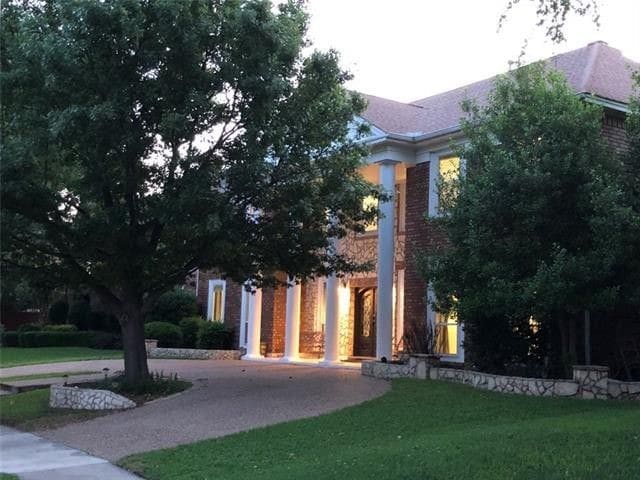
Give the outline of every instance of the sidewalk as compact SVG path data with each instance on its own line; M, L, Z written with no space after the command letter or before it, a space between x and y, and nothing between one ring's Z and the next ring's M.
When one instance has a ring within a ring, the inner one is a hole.
M101 480L105 479L114 480L134 480L140 478L111 464L107 460L91 456L83 452L41 438L33 434L25 433L0 425L0 472L16 474L23 480Z

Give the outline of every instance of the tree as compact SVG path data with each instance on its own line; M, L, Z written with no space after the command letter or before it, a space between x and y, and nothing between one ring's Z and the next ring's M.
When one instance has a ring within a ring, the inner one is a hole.
M337 52L313 52L305 57L307 16L300 2L290 1L275 7L267 0L115 0L107 2L11 2L4 7L2 36L3 132L2 195L3 261L39 275L90 288L122 325L126 377L133 382L148 374L142 320L160 294L182 281L195 267L218 269L237 282L249 279L253 286L276 284L276 272L283 271L300 278L356 270L359 266L329 248L329 239L360 230L377 212L362 209L362 199L377 190L357 173L364 153L357 139L364 130L350 128L353 117L364 107L363 99L346 91L343 84L351 77L339 67Z
M601 135L602 109L578 98L558 72L546 72L542 65L521 68L497 80L486 107L467 102L464 107L469 117L462 124L468 143L458 152L466 161L466 174L457 183L441 186L441 194L446 214L433 221L444 229L451 243L444 248L429 251L424 261L427 280L434 286L437 309L446 313L456 312L470 340L465 351L472 363L481 368L496 371L527 366L540 370L546 357L553 354L553 340L560 334L562 356L566 363L576 360L576 323L586 311L610 308L617 302L620 288L614 268L618 258L617 242L612 243L610 232L615 219L621 227L632 222L619 185L619 167L605 145Z

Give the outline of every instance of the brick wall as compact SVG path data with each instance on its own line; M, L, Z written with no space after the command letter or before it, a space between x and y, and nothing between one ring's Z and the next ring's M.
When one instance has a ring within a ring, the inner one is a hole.
M262 295L262 311L261 334L261 342L266 344L266 355L284 354L285 317L286 307L286 287L280 287L278 288L264 288ZM281 280L285 280L283 274Z
M607 112L603 121L603 125L602 132L604 137L616 153L621 153L626 152L629 146L629 141L626 132L624 123L625 119L623 115L612 112Z
M405 260L405 294L404 317L405 329L410 325L418 323L426 318L426 285L418 271L415 259L417 253L427 245L428 228L424 218L428 208L429 163L422 163L407 169L406 194Z

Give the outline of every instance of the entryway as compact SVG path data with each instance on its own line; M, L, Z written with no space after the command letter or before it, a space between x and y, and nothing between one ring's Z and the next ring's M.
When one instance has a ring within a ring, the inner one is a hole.
M354 288L354 351L353 353L355 357L375 357L376 353L376 295L377 291L376 287L367 287L363 288Z

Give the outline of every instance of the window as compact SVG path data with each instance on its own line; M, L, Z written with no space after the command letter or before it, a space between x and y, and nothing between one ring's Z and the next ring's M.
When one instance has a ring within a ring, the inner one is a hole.
M453 355L457 355L458 351L458 326L457 317L454 313L447 316L436 312L434 326L435 348L437 354Z
M223 280L209 280L209 299L207 313L207 318L212 321L220 322L224 322L225 295L226 291L226 282Z
M374 209L378 209L378 200L376 197L369 195L363 199L362 206L363 210ZM373 220L365 225L365 232L377 231L378 225L377 220Z
M456 181L460 178L465 163L459 157L451 155L432 155L430 167L429 198L429 216L437 216L442 214L445 206L457 197L458 193Z

